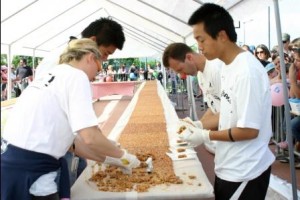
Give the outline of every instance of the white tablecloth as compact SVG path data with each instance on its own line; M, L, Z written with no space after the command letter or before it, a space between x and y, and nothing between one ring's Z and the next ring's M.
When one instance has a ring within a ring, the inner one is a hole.
M108 199L112 200L123 199L129 200L144 199L142 200L151 199L159 199L163 200L170 199L202 199L214 197L213 188L206 175L198 158L196 156L196 159L173 161L174 173L181 178L184 182L183 184L161 185L152 188L147 192L142 193L132 192L106 192L98 191L93 183L87 181L91 176L91 168L89 165L71 188L71 200L97 200ZM161 99L164 109L164 113L167 125L167 130L170 142L176 137L176 132L175 130L178 119L176 112L160 83L158 86L158 93ZM139 94L145 84L143 84L138 90L116 125L108 137L115 140L118 140L120 134L128 121L138 99ZM190 179L188 175L194 175L197 179Z

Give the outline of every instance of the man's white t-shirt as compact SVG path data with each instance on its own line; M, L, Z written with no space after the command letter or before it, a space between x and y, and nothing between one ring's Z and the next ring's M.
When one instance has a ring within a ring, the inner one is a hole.
M208 106L214 114L215 114L219 113L220 109L221 79L221 70L223 63L222 61L218 59L213 59L215 60L206 60L205 65L203 72L198 72L197 76L199 87L201 88L203 96ZM206 149L210 152L214 154L217 142L218 141L212 141L208 142L204 143Z
M274 162L275 158L268 146L269 141L272 135L271 122L271 98L269 82L267 74L264 68L261 64L253 55L248 52L243 52L236 57L230 65L223 65L221 75L221 104L220 111L219 130L225 130L234 127L259 129L258 137L250 140L231 142L226 142L218 141L215 156L215 172L218 177L222 179L235 182L239 182L251 180L257 177L269 167Z

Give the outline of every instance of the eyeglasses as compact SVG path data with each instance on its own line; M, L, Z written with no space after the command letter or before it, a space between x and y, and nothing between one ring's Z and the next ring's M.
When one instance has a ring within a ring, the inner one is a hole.
M287 41L281 41L285 44Z
M300 53L300 48L295 48L297 47L293 48L292 49L291 48L292 52L296 53Z
M263 51L257 51L256 54L263 54L265 52Z

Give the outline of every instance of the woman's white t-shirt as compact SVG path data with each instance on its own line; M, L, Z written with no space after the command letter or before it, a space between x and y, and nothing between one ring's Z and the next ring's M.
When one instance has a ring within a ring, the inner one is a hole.
M26 89L18 99L8 119L4 130L3 137L9 143L21 148L50 155L58 159L64 156L72 144L78 130L98 125L97 118L92 106L92 97L90 83L86 74L82 71L68 65L63 64L52 68L49 72L37 77ZM51 172L42 176L34 183L30 189L31 194L41 196L51 194L57 191L57 187L54 180L58 172ZM46 183L47 187L43 187Z

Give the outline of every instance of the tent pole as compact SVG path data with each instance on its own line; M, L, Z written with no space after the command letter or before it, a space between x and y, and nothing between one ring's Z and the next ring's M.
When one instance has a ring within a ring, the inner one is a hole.
M270 6L268 6L268 48L271 49L270 44Z
M33 53L32 62L32 68L33 76L33 80L35 77L35 49L33 49Z
M293 144L293 140L292 136L291 129L290 109L288 99L289 99L288 95L286 77L286 73L284 60L283 45L281 35L282 37L281 26L279 8L278 0L274 0L274 7L276 23L277 38L278 42L280 59L281 72L283 85L284 103L284 109L286 125L286 137L288 141L289 156L290 166L290 171L292 186L293 200L297 200L297 190L296 186L297 186L295 171L294 153Z
M12 81L11 76L12 72L11 65L12 61L11 54L11 46L9 43L8 48L7 60L8 64L7 62L8 71L7 74L8 72L7 85L7 100L11 99L12 87Z
M195 99L194 98L193 93L192 76L187 76L186 80L187 84L188 103L189 108L190 118L195 121L196 120L198 120L198 117L196 111ZM183 42L186 43L186 39L184 38L183 37Z

